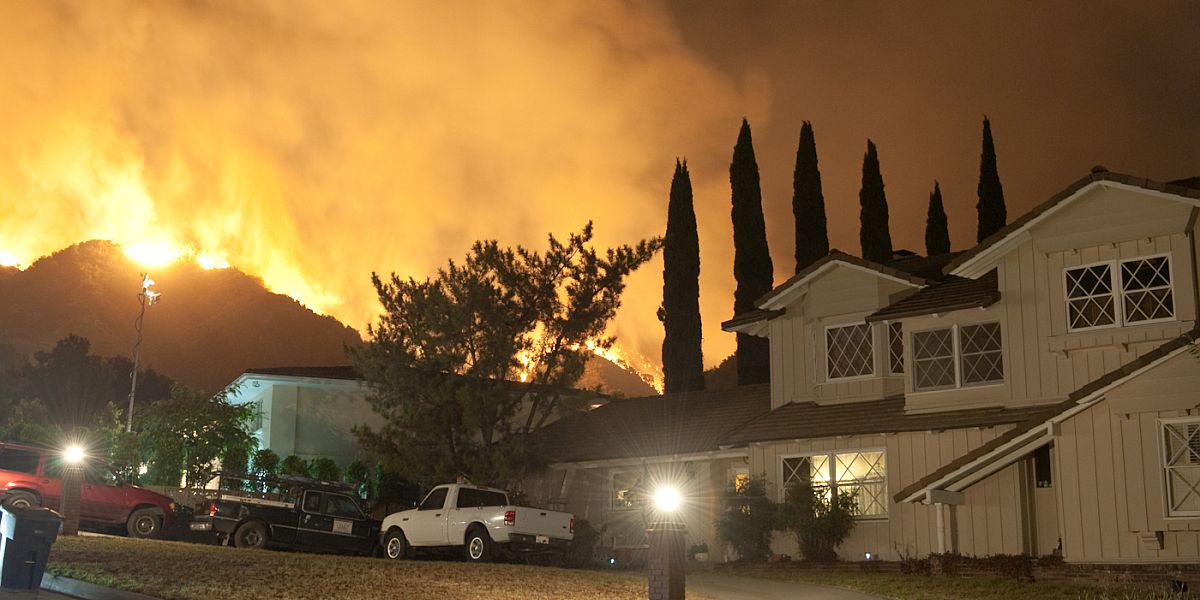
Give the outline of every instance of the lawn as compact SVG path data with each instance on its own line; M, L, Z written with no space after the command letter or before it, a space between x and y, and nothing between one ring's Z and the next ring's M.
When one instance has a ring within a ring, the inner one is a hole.
M435 560L403 561L234 548L159 541L87 536L59 538L52 550L48 572L118 589L138 592L168 600L207 600L259 598L302 599L333 599L400 598L416 600L480 599L585 600L642 600L647 596L645 575L639 575L502 564L481 565Z
M1001 577L937 577L891 573L842 572L805 567L765 565L730 565L717 571L735 575L811 583L856 590L895 600L1172 600L1182 600L1189 597L1141 588L1107 589L1082 583L1049 581L1023 582Z

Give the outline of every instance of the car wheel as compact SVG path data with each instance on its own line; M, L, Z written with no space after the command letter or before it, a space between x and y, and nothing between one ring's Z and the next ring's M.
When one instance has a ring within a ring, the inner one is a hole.
M409 553L409 545L403 532L397 529L389 532L384 540L383 547L383 555L388 559L397 560L407 558Z
M146 508L133 511L127 521L127 531L128 537L141 539L154 538L159 537L161 530L161 517L156 509Z
M492 559L493 542L486 530L478 525L469 529L466 539L465 552L465 556L468 562L490 562Z
M251 521L240 526L234 533L234 546L240 548L247 548L260 549L265 548L268 539L267 528L263 523L256 521Z
M17 508L29 508L39 506L40 504L36 496L28 492L20 491L10 491L5 497L3 504Z

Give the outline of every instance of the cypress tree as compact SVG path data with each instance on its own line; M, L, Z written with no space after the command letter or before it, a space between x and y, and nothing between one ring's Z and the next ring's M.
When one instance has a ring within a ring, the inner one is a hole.
M677 159L670 190L666 230L664 240L663 303L658 313L665 330L662 354L665 389L667 393L703 390L705 386L703 374L701 319L698 302L700 264L697 225L693 205L692 187L686 161L681 164Z
M935 186L930 195L925 234L926 254L930 256L950 253L950 242L948 230L948 222L943 203L939 184L935 179Z
M756 300L771 290L773 285L773 267L768 247L762 208L760 181L748 123L744 118L734 150L730 170L730 179L732 195L732 220L735 252L734 271L736 282L734 314L742 314L755 309ZM739 333L737 337L738 385L769 382L769 343L767 339Z
M885 263L893 259L893 250L890 236L888 207L876 147L868 138L867 151L864 157L862 172L862 186L860 190L860 240L863 258L870 261Z
M827 231L827 223L813 129L810 122L804 121L801 130L794 173L794 186L792 206L795 219L796 237L795 257L796 261L795 272L799 271L828 254L829 246Z
M978 214L977 242L981 242L1005 226L1007 218L1002 186L999 178L994 144L989 120L985 115L983 123L983 131L977 208Z

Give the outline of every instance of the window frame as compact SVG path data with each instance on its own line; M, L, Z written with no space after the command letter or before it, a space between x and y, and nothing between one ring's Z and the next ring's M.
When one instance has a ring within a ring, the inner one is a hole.
M933 327L910 332L910 336L928 332L950 330L952 343L954 374L955 382L953 386L944 386L920 389L916 387L917 367L917 359L913 356L911 374L911 383L912 393L919 394L966 390L982 389L1003 386L1008 383L1008 371L1005 353L1005 337L1003 324L1000 319L966 323L956 323L940 327ZM996 325L999 330L1001 379L994 381L974 383L964 383L962 369L961 328L991 325ZM915 349L915 345L910 340L910 345Z
M876 351L877 345L874 325L864 320L853 321L823 326L823 337L822 342L825 367L825 383L838 383L864 380L876 377ZM846 377L831 377L831 365L829 347L829 330L859 326L865 326L870 337L871 349L869 356L870 372L866 374Z
M624 491L628 492L634 490L639 479L644 482L646 478L646 473L642 470L615 470L610 472L609 477L608 495L611 511L615 512L639 510L645 507L636 502L626 505L619 505L617 501L617 491L616 481L619 476L626 476L633 475L633 483Z
M1118 258L1062 267L1062 296L1066 333L1082 333L1107 329L1163 323L1178 320L1178 309L1176 303L1176 293L1173 256L1171 252L1162 252L1126 258ZM1124 276L1122 268L1126 263L1149 260L1164 257L1167 262L1167 276L1169 280L1169 289L1172 299L1171 316L1156 319L1128 322L1125 317L1126 295L1124 288ZM1109 324L1075 328L1070 327L1070 305L1068 272L1107 264L1109 268L1110 295L1112 299L1113 322Z
M785 502L787 485L784 478L784 461L788 459L822 456L827 457L828 480L827 484L832 494L837 492L838 487L836 479L836 457L840 454L858 454L870 452L881 452L884 464L884 472L883 483L885 488L884 503L885 513L880 515L854 515L854 520L869 521L885 521L890 519L890 505L892 504L888 469L889 461L887 457L887 450L885 446L873 447L850 448L822 451L813 451L779 454L777 458L778 491L777 498L779 502Z
M888 374L892 376L904 376L907 370L907 361L905 360L907 352L907 346L905 343L905 334L902 320L898 320L886 323L888 356ZM898 339L900 345L898 358L895 354L893 348L893 339ZM900 369L897 372L893 359L898 360ZM899 330L893 332L893 327Z
M1158 419L1158 442L1160 489L1162 496L1162 513L1165 519L1177 520L1182 519L1195 520L1200 517L1200 508L1193 511L1174 511L1171 507L1171 482L1169 474L1172 467L1168 465L1169 459L1167 455L1167 426L1176 424L1195 425L1200 429L1200 415L1191 415L1189 416ZM1200 462L1194 467L1200 470Z

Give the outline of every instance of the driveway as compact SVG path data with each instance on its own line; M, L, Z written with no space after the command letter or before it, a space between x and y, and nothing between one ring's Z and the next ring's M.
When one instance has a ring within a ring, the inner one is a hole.
M879 597L842 589L802 583L750 578L703 572L687 574L687 591L705 595L720 600L881 600Z

